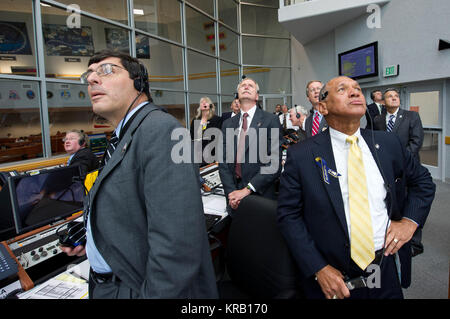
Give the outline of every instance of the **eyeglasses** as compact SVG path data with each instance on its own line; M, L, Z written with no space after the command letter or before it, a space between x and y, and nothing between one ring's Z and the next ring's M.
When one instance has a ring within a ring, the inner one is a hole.
M74 137L64 137L62 140L63 142L75 140L78 140L78 138Z
M80 77L81 83L86 84L88 84L88 77L94 72L99 76L101 77L109 75L114 73L113 68L114 67L116 67L125 70L124 68L115 64L109 63L104 63L99 66L95 71L93 70L88 70L81 75Z

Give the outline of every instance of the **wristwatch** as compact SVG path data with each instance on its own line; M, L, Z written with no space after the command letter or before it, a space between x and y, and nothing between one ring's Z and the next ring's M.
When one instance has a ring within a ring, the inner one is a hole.
M253 191L250 185L249 184L245 187L249 190L250 190L250 193L253 193Z

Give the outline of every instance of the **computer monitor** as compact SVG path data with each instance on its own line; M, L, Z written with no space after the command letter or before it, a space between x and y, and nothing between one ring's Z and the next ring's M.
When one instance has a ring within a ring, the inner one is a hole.
M339 76L347 76L355 80L363 79L367 78L378 77L378 42L375 42L338 54Z
M8 179L12 176L16 176L20 174L16 171L1 171L0 174L0 241L8 240L16 235L16 232L14 224L14 220L11 205L10 194L8 184Z
M8 183L10 195L12 211L17 234L22 234L43 226L54 223L82 210L85 193L83 182L80 176L80 171L79 166L69 166L47 170L43 170L41 173L32 175L21 175L9 178Z
M104 152L106 149L108 141L106 135L107 134L102 133L100 134L92 134L88 135L89 141L89 147L93 153L97 156L102 156Z

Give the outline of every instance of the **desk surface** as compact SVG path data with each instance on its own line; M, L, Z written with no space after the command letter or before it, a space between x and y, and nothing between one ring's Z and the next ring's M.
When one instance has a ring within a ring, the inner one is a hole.
M19 299L88 299L88 282L90 265L87 259L77 265L69 265L65 271L25 292L18 295ZM222 220L228 215L226 211L226 202L225 198L219 191L218 194L204 193L202 194L202 198L204 209L204 213L220 215Z

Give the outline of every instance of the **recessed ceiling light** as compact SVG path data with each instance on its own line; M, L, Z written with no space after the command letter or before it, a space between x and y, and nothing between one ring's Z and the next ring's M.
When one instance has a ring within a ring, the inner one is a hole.
M136 15L144 15L144 10L142 9L133 9L133 13Z
M48 4L40 2L42 3L39 3L43 6L48 7L52 7Z

